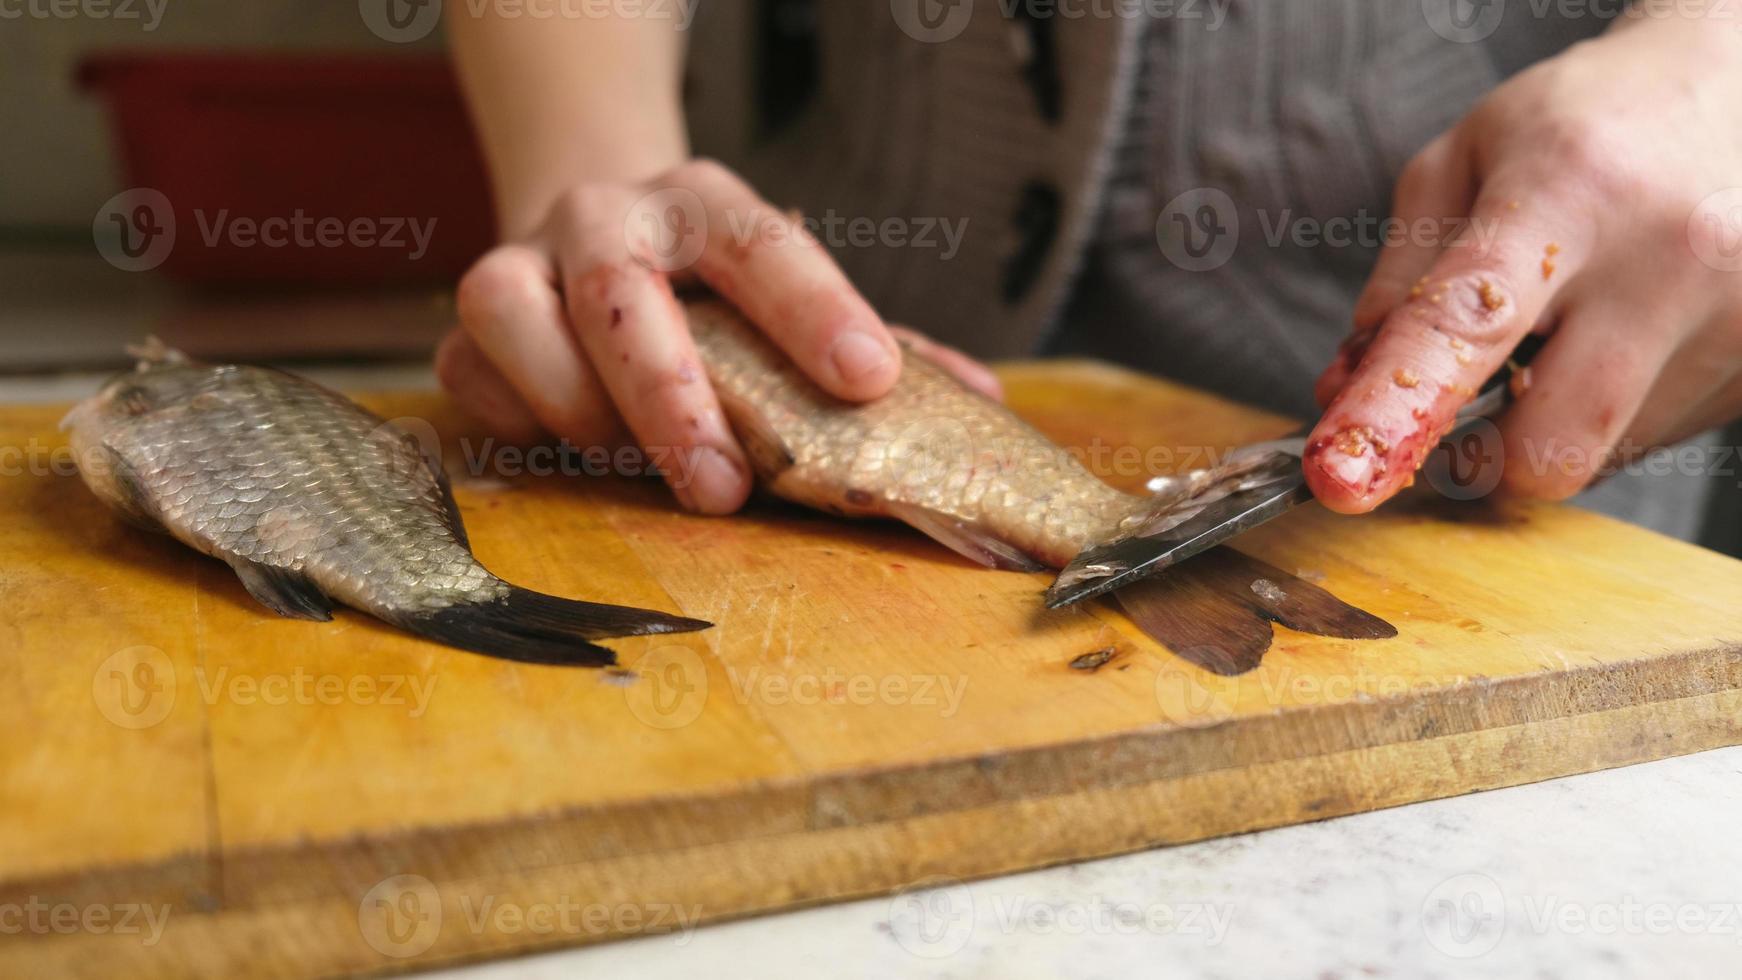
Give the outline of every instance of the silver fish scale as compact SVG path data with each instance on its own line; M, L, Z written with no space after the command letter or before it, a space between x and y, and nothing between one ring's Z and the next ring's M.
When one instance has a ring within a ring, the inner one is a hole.
M159 520L179 539L208 554L302 572L330 596L379 614L435 611L462 601L487 601L505 593L508 587L485 570L450 530L444 497L415 440L325 389L283 373L259 368L177 365L154 368L132 379L147 391L175 392L166 402L118 422L103 442L123 457L141 481Z
M1089 543L1104 540L1155 511L1152 500L1122 493L1094 476L1078 460L999 405L970 390L929 361L907 350L901 380L888 396L864 405L848 405L824 393L729 306L714 301L688 305L689 321L709 379L720 394L735 427L748 441L778 441L791 455L791 465L781 469L757 453L759 474L772 491L796 502L854 516L895 516L904 504L974 525L1046 564L1061 567Z

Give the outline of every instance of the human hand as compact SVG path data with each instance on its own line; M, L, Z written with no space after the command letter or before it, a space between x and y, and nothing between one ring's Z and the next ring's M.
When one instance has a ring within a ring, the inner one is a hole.
M647 183L585 183L560 196L535 232L485 254L460 281L457 304L461 327L446 338L437 355L437 374L454 398L493 430L514 441L533 441L548 433L578 446L615 445L626 433L644 448L670 451L693 463L667 477L683 506L706 514L730 513L744 504L753 475L698 358L672 284L698 281L731 301L824 390L849 402L873 399L889 391L901 373L896 337L817 242L794 219L760 198L744 181L718 163L698 160L684 164ZM903 331L908 341L983 391L997 392L991 373L966 357Z
M1615 463L1742 416L1742 157L1742 120L1734 109L1742 88L1742 39L1729 23L1683 16L1621 22L1610 32L1519 74L1416 156L1398 180L1393 215L1400 223L1469 217L1461 234L1443 248L1410 241L1387 245L1356 307L1354 333L1317 384L1319 402L1328 406L1310 439L1304 473L1317 498L1335 511L1369 511L1404 487L1461 407L1531 331L1549 336L1516 403L1499 422L1504 451L1502 487L1521 495L1560 500L1577 492Z

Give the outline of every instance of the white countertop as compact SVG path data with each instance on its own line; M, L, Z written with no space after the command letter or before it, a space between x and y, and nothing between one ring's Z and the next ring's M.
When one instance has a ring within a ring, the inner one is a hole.
M1052 869L819 908L439 972L447 980L577 977L693 978L862 977L1036 978L1457 977L1733 977L1742 975L1742 750L1741 746L1626 768Z

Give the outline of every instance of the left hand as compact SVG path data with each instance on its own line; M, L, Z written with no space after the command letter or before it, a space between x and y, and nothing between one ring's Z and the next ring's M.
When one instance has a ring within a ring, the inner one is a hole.
M1735 21L1674 15L1643 19L1628 15L1606 34L1520 73L1417 155L1399 178L1392 215L1404 229L1423 219L1470 219L1457 238L1443 247L1414 240L1387 245L1356 307L1354 333L1318 383L1318 399L1329 406L1309 440L1305 477L1318 499L1337 512L1366 513L1407 485L1456 412L1531 331L1552 335L1530 370L1530 383L1500 423L1505 455L1502 487L1522 495L1563 500L1617 463L1742 416L1742 181L1742 36Z

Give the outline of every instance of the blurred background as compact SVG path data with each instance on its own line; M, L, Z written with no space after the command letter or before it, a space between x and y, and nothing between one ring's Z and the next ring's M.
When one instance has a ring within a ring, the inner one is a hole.
M202 355L301 360L424 359L450 318L445 297L454 279L493 236L484 174L445 58L435 4L190 0L21 0L0 11L0 117L9 121L0 156L0 367L14 377L123 364L123 346L149 332Z
M8 0L0 5L0 116L9 126L0 146L0 400L72 400L90 393L98 374L127 364L124 347L151 333L199 357L288 363L336 387L381 389L433 386L428 354L451 322L454 280L494 238L484 172L443 47L439 0L366 0L317 4L301 0ZM696 145L731 159L736 126L724 107L738 103L690 86ZM1742 555L1742 493L1731 476L1711 496L1703 544ZM698 31L736 36L744 21L733 5L702 4ZM1742 442L1742 425L1724 443Z

